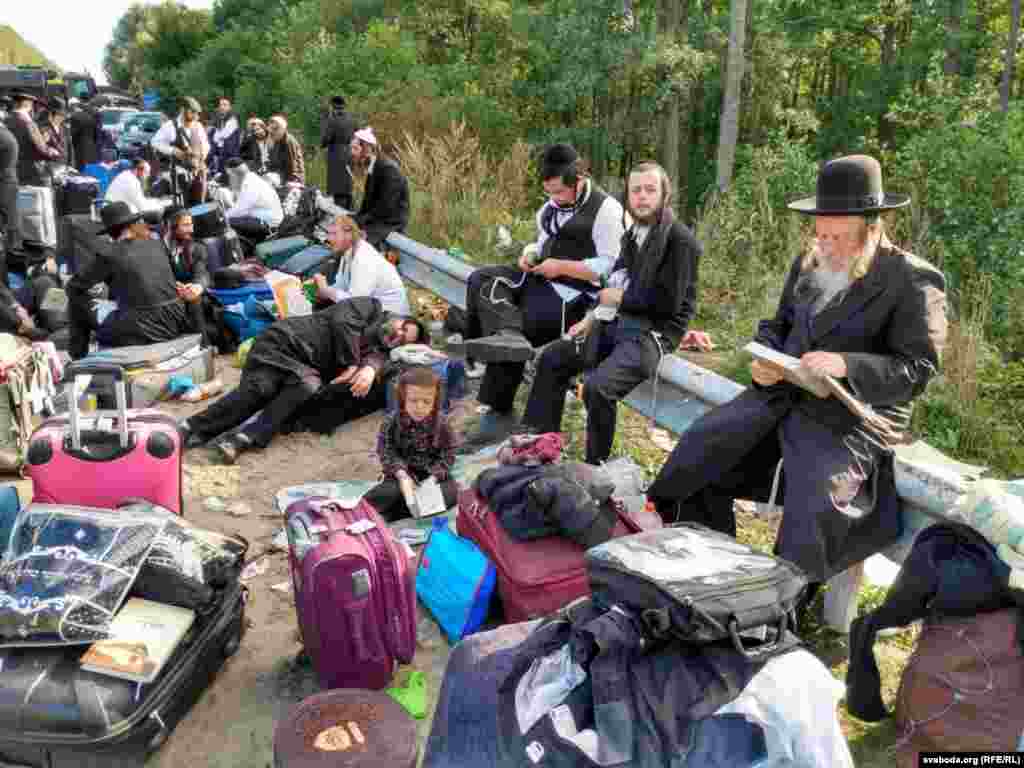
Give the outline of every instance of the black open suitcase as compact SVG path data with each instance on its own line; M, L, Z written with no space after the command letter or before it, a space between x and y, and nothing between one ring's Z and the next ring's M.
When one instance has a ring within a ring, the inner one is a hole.
M246 588L236 579L220 594L217 608L205 615L197 615L195 623L155 681L142 687L133 682L80 670L78 660L89 645L48 648L0 648L0 767L5 768L141 768L149 754L159 748L211 683L224 662L238 650L245 628Z

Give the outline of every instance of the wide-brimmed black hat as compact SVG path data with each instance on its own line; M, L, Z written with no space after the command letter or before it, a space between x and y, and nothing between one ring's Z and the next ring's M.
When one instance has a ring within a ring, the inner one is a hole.
M144 218L146 212L133 212L131 208L127 203L118 201L101 207L100 213L104 228L97 234L115 234L127 226Z
M835 159L825 164L819 172L815 196L797 200L787 205L791 210L810 215L859 215L875 213L900 208L910 203L910 196L903 194L885 194L883 187L881 166L875 158L865 155L852 155Z
M18 89L14 89L9 92L9 96L12 102L15 102L28 99L40 104L46 104L45 100L38 96L26 91Z

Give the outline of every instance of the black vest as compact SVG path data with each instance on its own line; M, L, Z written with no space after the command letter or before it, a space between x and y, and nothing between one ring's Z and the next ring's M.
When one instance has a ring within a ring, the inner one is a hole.
M43 186L43 180L37 162L45 161L46 157L41 157L32 141L29 127L19 114L11 112L7 118L6 125L17 141L19 149L17 171L19 184L25 186Z
M549 236L544 247L543 257L574 261L582 261L598 257L593 237L593 229L598 212L608 195L598 188L596 184L590 181L590 196L574 215L559 228L556 223L558 208L549 204L541 214L541 226ZM595 291L595 286L588 282L571 278L559 278L557 282L582 291Z

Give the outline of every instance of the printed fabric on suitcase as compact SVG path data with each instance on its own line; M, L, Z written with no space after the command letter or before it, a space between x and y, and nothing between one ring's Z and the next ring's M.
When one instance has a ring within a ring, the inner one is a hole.
M470 488L460 494L457 521L458 533L476 543L493 564L497 572L497 584L507 622L523 621L548 615L580 597L591 594L584 561L585 549L568 538L554 536L526 541L519 541L511 537L501 525L500 520L490 509L485 500ZM641 525L621 509L612 537L621 537L641 530Z
M395 659L407 664L413 659L416 639L416 607L409 555L404 546L397 543L375 510L364 501L345 501L312 496L291 504L286 512L296 609L305 647L313 661L321 685L328 688L353 687L380 689L391 683Z
M725 534L691 523L682 524L613 540L589 549L585 557L593 593L609 604L620 604L641 616L656 635L672 636L689 643L703 644L731 638L738 650L745 651L738 633L766 626L776 626L778 639L782 637L808 581L800 568L786 560L758 552ZM769 644L749 652L761 655L778 650Z

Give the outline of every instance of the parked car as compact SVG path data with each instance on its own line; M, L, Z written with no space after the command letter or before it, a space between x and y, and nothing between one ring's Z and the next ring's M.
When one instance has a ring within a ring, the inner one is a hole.
M139 112L138 108L118 107L116 108L104 108L99 111L101 129L106 133L111 140L111 143L116 144L123 130L126 120L131 116Z
M132 159L145 154L148 144L161 126L165 117L159 112L144 111L146 112L137 112L128 116L117 140L118 157L126 159Z

